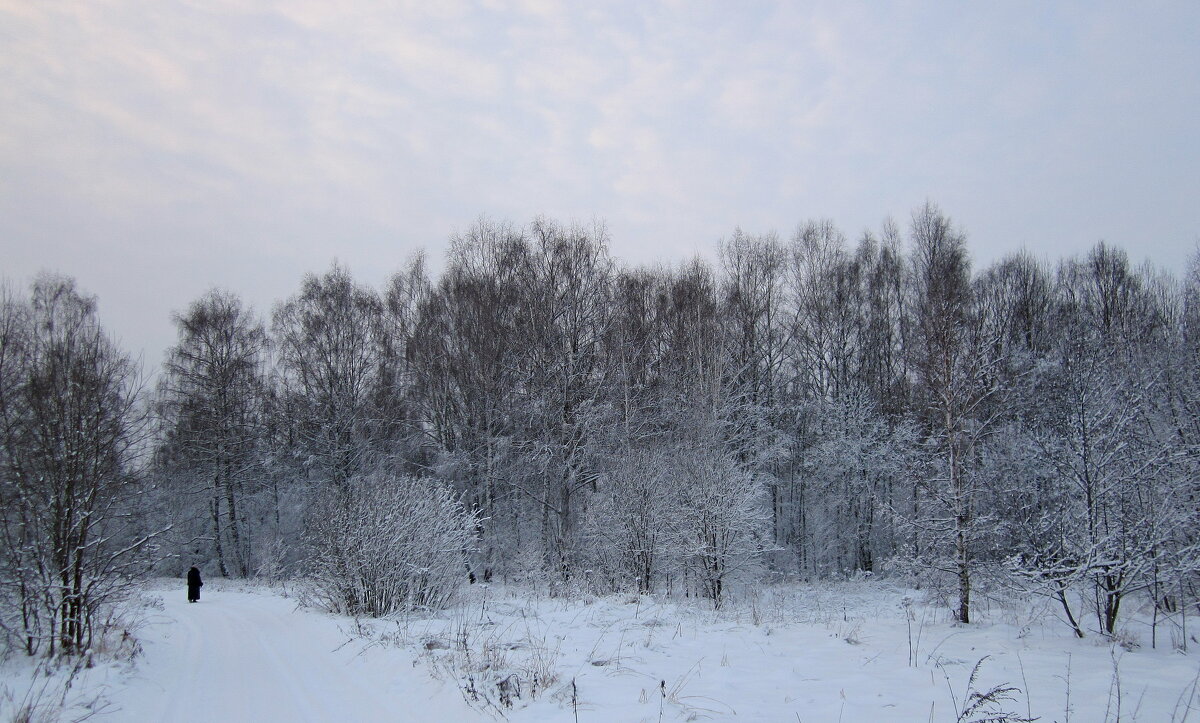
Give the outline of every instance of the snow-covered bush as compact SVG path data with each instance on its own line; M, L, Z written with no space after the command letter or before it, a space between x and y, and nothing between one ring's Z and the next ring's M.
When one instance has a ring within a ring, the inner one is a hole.
M815 493L805 500L805 516L812 535L810 563L819 575L830 576L876 571L880 563L894 552L893 533L885 516L894 502L892 491L900 486L913 456L915 431L910 424L890 422L864 389L851 389L835 399L815 401L804 408L805 424L812 438L805 440L802 471Z
M434 480L384 474L374 474L354 478L345 488L332 488L310 509L309 536L310 546L309 571L316 601L330 611L354 615L380 616L402 610L445 607L466 580L465 556L474 543L476 517L464 509L448 488Z
M592 579L603 592L610 592L635 589L642 593L650 592L664 562L667 537L676 502L675 481L666 455L637 449L628 453L603 480L592 499L585 524L581 560L592 573Z
M761 572L762 552L769 530L769 512L764 485L727 455L698 447L682 457L678 464L678 507L670 524L674 552L690 577L698 584L700 593L713 600L715 608L722 606L729 583Z

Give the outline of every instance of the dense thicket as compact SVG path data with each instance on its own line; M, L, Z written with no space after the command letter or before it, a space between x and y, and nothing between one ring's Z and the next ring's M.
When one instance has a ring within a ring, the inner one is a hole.
M357 611L445 601L449 571L471 580L520 579L560 591L625 589L704 596L718 606L737 585L771 576L811 578L918 571L964 622L971 620L976 594L1000 583L1047 595L1076 630L1114 631L1122 603L1137 593L1168 615L1197 601L1200 479L1200 268L1176 278L1131 261L1107 243L1052 266L1024 252L973 271L964 234L935 205L916 210L906 231L890 221L852 244L829 221L804 222L790 239L737 232L721 243L715 265L696 258L676 265L633 269L610 257L606 229L538 219L525 227L482 221L451 239L444 271L431 279L419 257L378 291L361 285L341 266L304 279L296 295L277 304L268 327L227 293L213 291L175 319L181 333L161 377L155 480L181 504L176 552L227 575L305 571L325 580L331 606ZM411 551L441 531L457 541L422 563ZM436 595L394 569L437 570ZM440 500L426 530L396 528L420 517L430 494ZM396 550L381 542L369 529L395 529Z

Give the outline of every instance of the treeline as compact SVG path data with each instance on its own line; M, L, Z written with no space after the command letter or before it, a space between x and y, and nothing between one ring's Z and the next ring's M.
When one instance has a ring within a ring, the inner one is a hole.
M719 605L733 585L767 576L812 578L911 570L945 591L960 620L969 621L979 582L1014 584L1053 597L1080 636L1089 625L1112 634L1122 602L1140 591L1167 615L1197 600L1200 278L1193 267L1182 279L1130 262L1125 252L1105 244L1053 266L1022 253L973 272L963 233L936 207L926 204L905 231L890 222L852 244L830 222L806 222L789 239L736 232L721 244L715 266L698 259L670 267L630 268L609 256L606 229L537 220L525 227L483 221L451 239L444 272L431 279L420 256L377 291L359 283L341 266L310 276L264 320L228 292L212 291L174 317L180 333L153 391L152 461L128 473L151 486L154 515L173 520L166 547L229 577L297 571L334 581L331 607L367 611L444 599L430 579L518 580L562 590L641 590L707 596ZM365 541L412 523L414 514L434 532L408 531L390 547L410 551L380 567L387 550L363 554ZM5 437L5 495L21 484L21 437ZM417 571L381 590L362 585L398 565ZM442 557L413 561L426 538Z

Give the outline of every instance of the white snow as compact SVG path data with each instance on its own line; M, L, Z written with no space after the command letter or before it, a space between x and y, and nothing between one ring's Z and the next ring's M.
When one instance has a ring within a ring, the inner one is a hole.
M1172 649L1169 627L1160 628L1159 648L1149 648L1149 631L1132 615L1119 645L1094 634L1080 641L1036 604L998 606L985 611L976 625L956 626L942 607L922 603L922 595L877 582L771 587L718 613L699 602L661 602L650 596L546 598L499 587L472 586L465 603L436 616L360 622L299 607L295 598L263 587L209 581L198 604L188 605L182 583L171 581L154 585L147 593L162 600L137 634L144 651L131 665L105 664L83 672L72 687L72 701L101 695L109 704L95 720L134 721L448 721L510 718L515 721L588 721L731 720L764 721L955 721L974 665L985 656L975 690L1005 684L1019 688L1002 710L1058 721L1154 721L1200 721L1197 656ZM12 693L21 683L12 662L0 678ZM511 709L503 703L499 681L509 681Z
M975 690L1008 683L1021 689L1002 710L1044 720L1181 720L1190 699L1192 720L1200 720L1200 697L1196 697L1197 659L1165 648L1127 650L1097 636L1080 641L1049 615L997 608L986 622L965 627L954 624L945 608L913 605L911 666L905 599L922 595L876 583L828 583L774 588L719 614L697 605L657 604L652 598L635 596L564 601L503 596L474 604L471 614L450 620L444 629L461 637L464 627L474 631L474 650L509 649L510 668L521 670L526 649L549 651L560 677L548 695L508 715L518 721L564 721L564 710L574 713L569 687L574 680L580 720L657 721L693 719L773 721L955 721L973 666L985 656Z
M402 649L368 650L368 641L349 633L354 622L299 609L295 599L285 598L270 590L209 580L205 583L199 603L188 604L183 582L158 583L147 592L161 601L161 609L151 608L147 622L137 634L144 650L131 673L107 665L84 673L75 686L103 690L107 705L97 720L187 722L348 721L452 720L473 715L452 686L447 688L413 667L412 656ZM73 697L83 700L82 689Z

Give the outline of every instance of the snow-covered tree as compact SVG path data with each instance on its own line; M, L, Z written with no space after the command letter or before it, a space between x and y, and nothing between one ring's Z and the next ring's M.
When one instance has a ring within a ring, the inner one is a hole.
M1029 381L1033 392L1022 395L1038 403L1026 412L1027 438L1036 458L1029 461L1023 487L1013 493L1024 502L1007 516L1019 532L1013 566L1024 577L1038 582L1058 599L1077 636L1083 634L1081 611L1072 609L1067 596L1072 589L1089 592L1099 630L1113 635L1123 601L1132 593L1151 587L1156 571L1179 532L1180 477L1172 468L1170 435L1156 409L1164 391L1161 375L1146 360L1149 349L1168 342L1156 331L1162 328L1161 312L1145 292L1144 278L1130 269L1124 255L1100 243L1085 259L1067 261L1060 268L1056 292L1058 337Z
M273 332L283 384L283 412L288 415L293 454L302 468L327 483L342 487L356 473L370 466L380 449L381 427L378 413L382 356L381 329L382 305L376 292L356 283L346 269L335 264L324 276L306 275L299 293L278 306L274 311Z
M950 558L957 581L956 615L961 622L969 622L971 597L977 489L977 446L996 418L986 404L998 392L996 359L979 306L974 302L964 236L938 208L928 204L913 215L913 343L910 351L919 381L921 414L925 421L929 444L934 453L925 492L926 505L912 521L927 539L920 553L930 559Z
M96 316L96 300L81 293L70 278L45 275L36 278L28 302L7 294L0 301L0 627L30 655L41 651L70 655L85 652L100 629L102 606L120 594L143 569L141 556L151 538L138 505L144 480L138 465L148 425L136 366L105 333Z
M252 548L254 518L248 507L253 496L263 490L265 478L268 388L265 371L267 336L262 323L249 312L235 295L213 290L174 318L179 334L179 342L169 350L159 387L159 405L163 418L165 437L159 451L160 466L173 482L170 486L180 507L209 524L204 538L212 541L212 554L222 575L249 576L254 555ZM199 492L204 515L190 503Z

